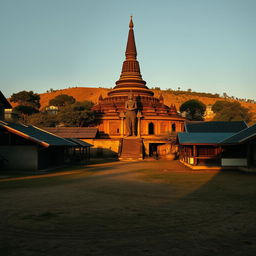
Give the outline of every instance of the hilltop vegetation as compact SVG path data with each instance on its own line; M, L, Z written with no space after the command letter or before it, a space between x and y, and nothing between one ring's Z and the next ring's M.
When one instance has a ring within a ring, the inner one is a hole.
M254 100L248 99L241 99L233 96L229 96L225 93L221 96L220 94L216 94L201 92L195 92L190 89L186 91L169 89L167 90L162 90L157 87L151 89L155 94L156 97L159 97L161 93L164 97L164 101L166 105L175 104L178 109L181 104L186 101L193 98L202 101L207 105L210 104L214 104L218 100L222 100L224 99L230 101L238 100L242 105L250 109L253 109L256 113L256 105ZM52 99L58 95L62 94L66 94L74 97L77 101L81 101L88 100L97 103L99 96L101 95L105 98L110 89L106 88L96 87L92 88L86 87L74 87L70 88L57 90L50 89L45 93L40 94L41 98L40 103L42 108L43 107L47 106L50 99Z
M256 103L252 100L235 98L234 96L230 97L225 93L221 96L219 94L215 94L200 92L193 92L190 88L186 91L178 90L170 90L172 89L165 90L161 90L157 87L151 89L155 92L155 97L160 97L161 93L164 98L164 104L169 105L174 104L178 110L182 104L191 99L198 100L202 102L206 105L213 105L216 101L221 100L225 100L231 102L238 100L242 106L248 108L254 115L254 122L256 119ZM100 88L76 87L71 88L56 90L51 89L45 93L40 94L40 104L42 109L49 105L49 101L53 99L57 96L61 94L66 94L75 98L78 102L89 101L97 103L100 95L106 97L110 89L104 88ZM14 106L16 105L12 103Z

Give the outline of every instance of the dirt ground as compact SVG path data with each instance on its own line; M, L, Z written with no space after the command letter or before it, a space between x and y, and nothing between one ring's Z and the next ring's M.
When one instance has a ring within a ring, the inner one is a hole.
M0 179L0 255L28 255L67 256L86 255L160 255L241 255L246 256L255 255L256 251L256 175L233 171L193 171L182 165L177 161L163 161L119 162L96 164L84 167L76 167L57 172L52 175L29 176L17 179Z

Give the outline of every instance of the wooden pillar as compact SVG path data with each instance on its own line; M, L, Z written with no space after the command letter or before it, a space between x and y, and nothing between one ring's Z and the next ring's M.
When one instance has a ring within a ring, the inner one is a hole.
M197 161L195 157L197 156L197 150L196 145L193 145L193 155L194 161L193 165L197 165Z

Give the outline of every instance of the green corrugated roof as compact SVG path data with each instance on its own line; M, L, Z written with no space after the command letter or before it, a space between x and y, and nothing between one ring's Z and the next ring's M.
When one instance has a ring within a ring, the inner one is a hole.
M226 139L234 135L236 133L194 133L196 132L191 133L187 132L182 132L184 133L178 133L178 136L179 144L183 145L186 144L217 144L225 139Z
M79 139L73 138L68 138L66 139L72 142L77 144L77 146L86 147L90 147L93 145Z
M54 135L48 132L36 127L31 125L27 126L23 124L13 123L4 121L0 121L0 126L9 131L23 137L33 141L39 144L41 144L45 146L76 146L76 144L69 141L60 137Z
M75 138L79 139L84 138L82 139L89 138L95 138L97 133L98 129L94 127L43 127L43 129L47 131L63 138Z
M221 144L233 144L242 143L246 141L251 138L255 138L256 136L256 124L253 125L243 130L228 138L222 141Z
M185 128L186 132L190 132L201 133L199 132L206 133L236 133L248 127L246 123L243 121L209 121L207 122L188 122L185 124Z

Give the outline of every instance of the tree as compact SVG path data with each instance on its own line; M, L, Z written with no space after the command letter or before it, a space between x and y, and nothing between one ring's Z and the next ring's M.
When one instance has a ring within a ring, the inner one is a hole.
M229 102L224 100L219 100L215 102L212 107L212 111L215 113L217 113L221 111L227 106L228 106Z
M223 95L224 98L228 98L228 96L226 92L224 92Z
M95 120L95 113L91 109L94 103L87 101L84 102L77 102L71 105L68 105L61 108L57 115L57 121L67 126L80 126L78 127L84 126L88 126L94 124Z
M188 114L187 118L191 120L203 121L203 116L206 109L206 108L205 104L198 100L194 99L184 102L180 107L180 112L184 112L184 111L188 113Z
M64 94L61 94L57 96L49 101L49 105L58 106L58 107L62 107L75 103L75 101L76 101L74 97Z
M29 125L30 124L41 127L55 127L56 125L57 120L55 115L49 114L45 112L46 113L39 112L41 113L36 113L29 116L28 116L26 121Z
M34 107L32 108L39 109L40 107L40 95L37 94L32 91L20 91L20 92L12 94L10 100L12 102L18 103L18 105L29 106Z
M28 116L33 114L39 112L37 109L31 106L21 105L16 106L18 107L13 108L13 113L16 114L20 117L21 117L24 122L26 122Z
M213 112L216 114L213 120L216 121L240 121L251 122L253 118L253 114L249 111L249 109L244 107L238 102L237 101L233 102L223 101L216 101L214 105L212 107Z

